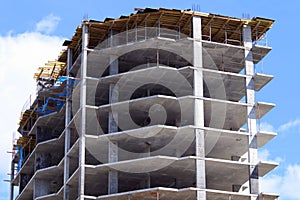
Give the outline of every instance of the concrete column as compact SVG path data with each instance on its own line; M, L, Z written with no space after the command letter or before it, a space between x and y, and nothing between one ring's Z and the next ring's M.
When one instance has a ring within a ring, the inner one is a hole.
M118 193L118 173L117 171L113 169L109 171L108 178L108 194ZM118 143L115 141L111 141L109 142L108 151L108 161L109 163L118 161ZM109 115L109 119L108 124L109 122L108 129L108 133L113 133L118 131L118 114L116 113L111 113L110 111ZM113 103L118 102L119 97L118 96L119 91L117 86L113 84L110 84L109 89L109 103ZM109 71L110 75L117 74L119 70L117 69L119 68L118 63L118 57L114 56L110 56L110 67Z
M52 165L52 157L50 153L48 152L36 152L35 155L35 171L49 167Z
M201 68L203 68L202 53L202 46L201 39L202 35L201 26L201 17L193 17L192 21L193 27L193 36L194 40L193 47L193 62L195 68L194 73L194 96L199 97L203 97L203 74ZM204 131L199 128L195 129L196 151L195 153L198 158L196 161L196 187L200 189L206 189L205 161L205 148ZM194 112L194 123L196 127L204 127L204 104L203 100L199 99L195 99ZM196 200L206 200L206 192L202 191L197 191L197 195Z
M49 194L50 194L50 181L39 179L34 179L34 199L38 197L43 196Z
M248 160L251 164L249 167L249 188L251 194L259 194L259 187L258 172L257 163L258 159L257 150L257 139L256 135L257 131L256 122L255 97L254 82L254 68L252 50L251 52L252 44L251 27L247 25L243 25L243 33L245 52L245 75L247 75L246 80L246 103L248 104L247 109L247 132L250 134L249 139ZM252 198L255 199L257 198Z
M87 61L88 33L88 25L86 21L83 22L82 35L82 50L81 67L80 98L81 122L79 130L78 129L79 135L79 169L78 190L78 200L84 200L85 177L85 146L86 120L86 92L87 88L86 84L87 78Z
M151 188L151 178L149 173L147 173L146 183L146 187L149 188Z
M70 81L68 81L67 84L67 91L68 91L66 99L66 104L65 123L65 149L64 153L65 157L64 168L64 200L69 200L69 186L66 184L68 179L69 179L69 162L70 160L68 156L67 155L68 150L69 152L70 147L71 135L71 131L68 125L71 120L71 101L69 96L71 95L70 93L71 89L70 85ZM70 68L72 67L73 53L73 49L68 48L67 61L67 76L70 76Z
M145 177L145 179L141 180L139 186L139 187L144 189L147 188L151 188L151 180L150 175L148 172Z

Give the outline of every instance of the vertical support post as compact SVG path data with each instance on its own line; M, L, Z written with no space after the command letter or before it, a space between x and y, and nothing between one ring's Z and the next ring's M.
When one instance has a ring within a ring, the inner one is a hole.
M69 186L66 184L69 178L69 165L70 159L67 155L68 152L70 148L71 132L70 128L68 126L71 120L71 109L70 90L71 92L70 80L67 80L67 87L66 104L65 123L65 151L64 149L65 154L64 171L64 200L69 200ZM70 68L72 67L73 53L73 49L69 48L68 47L67 62L67 66L66 73L69 78L70 76Z
M212 35L211 31L212 27L211 28L211 23L210 21L209 32L209 41L212 41Z
M196 148L195 146L197 159L196 162L196 187L199 189L206 189L205 163L205 149L204 130L202 130L198 127L204 127L204 103L202 99L199 99L199 97L203 97L203 74L202 70L203 66L202 49L202 44L201 40L202 36L201 25L201 17L197 16L192 18L193 30L193 40L194 38L193 47L193 60L195 69L194 72L194 96L196 97L194 107L194 123L196 127L195 132ZM206 200L206 192L198 190L196 200Z
M225 42L227 45L227 29L226 25L224 29L225 31Z
M160 64L160 58L159 53L159 49L157 49L156 52L156 66L158 67Z
M137 28L138 15L136 15L137 19L136 17L135 24L135 41L138 41L138 26Z
M85 143L86 121L86 92L87 88L86 84L87 74L87 57L88 35L88 25L84 20L83 24L82 33L82 43L81 74L80 96L81 121L79 133L79 169L78 190L78 200L84 200L85 170Z
M128 22L130 21L127 21L126 24L126 44L128 44Z
M252 40L251 27L247 25L243 25L243 35L245 51L245 64L246 86L246 103L248 104L247 109L247 131L249 134L249 143L248 156L248 160L250 164L249 169L249 188L251 194L259 194L258 168L256 164L257 164L258 155L257 154L257 139L256 135L257 131L256 122L255 97L254 82L254 68L252 50L251 51L252 45ZM250 198L257 199L252 197Z
M145 41L147 38L147 19L145 19L144 30L145 28Z
M118 192L118 171L111 169L108 173L108 194L113 194ZM108 162L110 163L119 161L118 160L118 145L117 141L109 141L108 150ZM109 114L108 127L108 133L113 133L118 131L118 113L114 113L110 112ZM118 102L119 98L119 91L118 87L114 84L110 84L109 87L109 102L110 104ZM118 57L111 55L109 59L110 59L110 63L109 74L111 75L118 74L119 70L118 59ZM113 33L111 33L110 37L113 38Z
M10 200L13 200L14 198L14 186L13 182L12 182L14 178L15 166L14 160L12 158L11 165L11 172L10 177L11 175L10 179L11 183L10 181Z
M150 173L147 173L146 187L149 188L151 188L151 178Z
M160 30L161 24L160 23L160 19L159 17L158 24L158 37L160 37Z

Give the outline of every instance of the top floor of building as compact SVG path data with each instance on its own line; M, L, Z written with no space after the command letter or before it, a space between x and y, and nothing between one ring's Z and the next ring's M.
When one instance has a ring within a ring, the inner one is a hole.
M253 43L263 46L267 46L266 35L267 31L273 26L275 20L258 17L250 18L252 19L238 18L208 13L196 12L189 9L185 10L169 9L161 8L157 9L149 8L136 8L136 13L131 14L128 16L121 16L115 19L111 18L107 18L103 21L91 20L84 20L82 24L77 27L74 34L71 39L64 42L64 46L73 49L73 63L82 51L82 32L83 24L87 25L89 29L88 46L89 49L104 48L121 45L157 37L175 39L175 40L189 37L193 39L193 17L201 17L201 32L202 38L197 38L206 41L239 46L243 46L243 27L246 25L251 27L251 39ZM67 52L63 52L59 57L58 61L67 62ZM108 39L113 35L118 35L112 38L114 39Z

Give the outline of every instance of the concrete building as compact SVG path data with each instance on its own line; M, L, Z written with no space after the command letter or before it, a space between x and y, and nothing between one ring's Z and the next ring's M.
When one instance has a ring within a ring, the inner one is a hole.
M180 199L211 200L228 199L232 200L277 199L279 195L259 190L259 179L276 167L277 163L258 160L257 151L277 134L259 130L259 121L275 104L255 101L255 93L263 88L274 76L258 73L254 68L272 49L265 44L264 35L273 26L274 20L262 18L242 19L187 10L155 9L137 9L137 13L115 19L107 18L103 21L84 21L77 28L71 40L65 41L63 45L67 47L56 61L49 62L34 75L38 85L37 97L22 113L19 131L22 135L17 141L14 147L15 153L12 163L12 193L15 186L20 190L16 200L34 199L39 200L77 199L82 200L96 199L115 200L152 199L161 200Z

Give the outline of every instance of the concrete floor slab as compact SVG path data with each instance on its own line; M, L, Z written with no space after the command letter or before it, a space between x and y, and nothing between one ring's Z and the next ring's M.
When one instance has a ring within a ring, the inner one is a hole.
M65 106L58 112L54 112L47 115L41 116L38 118L32 127L28 134L29 135L31 136L36 135L36 130L38 126L49 127L53 128L54 129L60 125L64 125L61 123L63 121L60 119L64 118L65 110Z
M34 170L34 165L35 153L38 152L42 152L49 151L53 150L53 148L57 149L64 146L64 131L60 136L59 138L55 138L47 141L42 142L36 145L35 147L22 166L20 170L15 176L14 181L13 179L13 184L18 185L19 179L20 174L22 173L29 174L33 174Z
M257 45L255 44L252 48L253 56L253 60L254 64L256 64L260 62L272 49L272 48L267 46L263 46Z
M96 79L88 79L87 83L89 90L100 90L96 93L102 95L108 92L107 89L109 84L117 84L120 80L124 82L122 82L121 86L120 91L122 91L121 96L124 99L130 99L130 96L126 96L126 94L131 94L131 87L128 87L128 85L143 85L145 82L145 77L147 77L147 82L155 83L160 79L162 79L161 83L159 83L168 88L175 88L179 91L173 91L178 97L186 95L192 95L192 91L190 87L183 88L181 87L187 84L178 81L174 82L173 80L182 80L175 77L178 76L184 76L190 86L192 82L193 78L193 67L185 67L177 69L172 67L162 66L153 66L153 67L142 69L132 71L104 77L98 80ZM244 75L228 72L219 71L206 69L203 69L204 81L208 88L204 92L204 96L209 97L214 96L214 98L218 98L216 94L214 95L213 91L209 91L209 88L219 88L222 84L225 90L225 94L219 98L226 100L239 101L245 94L245 82L246 76ZM254 78L255 84L255 90L258 91L268 83L273 77L273 76L262 74L256 74ZM93 99L102 97L95 97L95 93L88 95L88 99L92 99L89 102ZM123 85L126 85L126 89L122 88ZM170 75L170 72L173 72L173 75ZM125 82L122 80L127 80ZM98 88L94 87L97 86Z
M133 123L128 123L127 119L140 120L140 121L149 117L149 110L154 105L158 105L162 108L154 112L161 112L163 108L169 117L167 123L164 119L156 118L147 125L165 124L170 125L174 124L178 117L180 117L179 121L181 126L188 125L193 123L193 115L189 114L193 112L193 103L196 97L190 96L179 98L170 96L160 95L156 95L154 96L144 97L139 99L135 99L111 104L104 105L99 107L98 111L96 111L95 107L90 107L90 111L86 111L89 117L89 125L87 128L87 134L98 135L97 131L99 128L99 123L97 119L105 120L105 116L110 112L118 113L119 117L119 126L123 130L127 130L141 127L142 126L133 121ZM230 130L239 130L246 122L246 114L247 104L239 102L236 102L198 97L204 100L205 122L205 126L215 128ZM258 102L255 106L258 120L268 113L275 105L271 103Z
M124 161L94 166L90 165L86 165L86 173L90 175L103 174L107 173L110 168L117 170L121 172L127 172L133 175L136 174L148 172L153 176L160 176L160 177L164 174L168 177L191 177L195 176L195 161L196 157L192 157L178 158L162 156L154 156L156 157L142 158L128 161ZM232 191L232 185L242 185L249 179L248 170L249 164L244 162L231 161L225 160L206 158L205 160L206 170L207 184L207 188L211 189L215 189L228 191ZM276 163L264 162L260 162L258 166L259 176L263 176L278 165ZM186 184L188 184L188 178L187 180Z
M262 147L270 141L275 137L277 136L277 134L272 132L264 131L260 130L257 134L257 140L258 148L261 148Z
M161 187L157 188L143 189L130 192L125 192L117 194L100 196L96 199L103 200L126 200L130 199L151 200L163 200L174 199L196 200L196 193L197 189L195 188L174 189L170 188L164 188ZM241 200L250 200L252 195L232 192L220 191L216 190L212 190L206 189L207 199L212 200L228 199ZM277 199L278 195L274 194L269 196L265 195L263 196L266 198L269 200L273 200ZM93 199L93 197L89 197L91 198L86 199Z
M151 151L150 155L163 155L174 156L175 149L178 147L179 143L170 143L176 135L180 141L187 139L188 136L194 138L194 129L197 127L191 126L178 127L162 125L155 125L131 130L97 136L91 135L87 135L86 142L87 150L96 158L101 158L102 162L106 163L107 161L108 142L113 141L117 141L120 149L119 154L119 161L128 159L128 152L135 152L136 154L129 157L133 158L144 157L148 155L146 151L147 147L147 143L151 143ZM205 131L206 156L209 157L231 160L231 156L238 156L240 157L247 152L248 140L249 134L238 131L228 131L220 129L207 128L203 128ZM260 148L275 136L273 133L258 132L258 145ZM166 146L168 144L168 149L161 148ZM193 154L192 149L189 153ZM160 151L155 151L159 149L161 149ZM193 145L190 142L189 145ZM144 149L144 152L140 151Z
M21 199L32 199L33 195L33 191L34 179L42 179L51 181L52 180L57 176L59 176L63 174L63 164L64 164L63 160L56 166L49 167L47 168L41 169L35 172L35 173L25 187L21 193L17 196L16 200Z
M256 73L254 77L255 91L259 91L273 79L275 77L272 75L263 74L259 73Z

